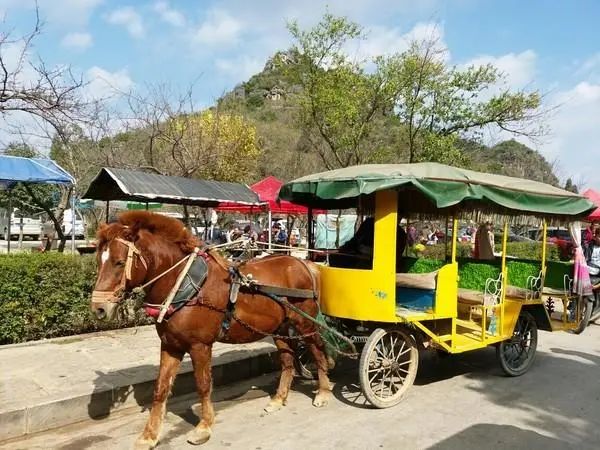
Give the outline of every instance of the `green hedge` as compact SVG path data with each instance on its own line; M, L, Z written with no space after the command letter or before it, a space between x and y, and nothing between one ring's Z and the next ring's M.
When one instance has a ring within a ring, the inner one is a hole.
M0 255L0 344L14 343L45 338L77 334L132 325L134 323L106 323L96 321L90 311L90 296L96 276L95 258L91 255L85 256L72 256L54 253ZM146 323L146 318L137 318L137 323Z

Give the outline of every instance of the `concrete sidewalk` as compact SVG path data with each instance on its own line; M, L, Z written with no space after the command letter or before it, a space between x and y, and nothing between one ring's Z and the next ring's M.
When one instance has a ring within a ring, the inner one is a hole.
M117 330L0 347L0 440L49 429L91 418L103 417L118 409L148 404L151 400L154 381L158 373L160 344L153 325L132 329ZM216 344L213 348L213 377L215 385L221 385L266 373L275 369L274 346L270 341L264 340L252 344L236 345ZM186 354L173 389L173 395L181 395L195 391L191 362Z

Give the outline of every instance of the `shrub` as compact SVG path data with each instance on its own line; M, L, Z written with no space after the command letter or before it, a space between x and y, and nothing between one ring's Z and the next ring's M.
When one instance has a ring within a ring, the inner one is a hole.
M0 344L13 343L122 327L134 323L106 323L96 321L90 310L90 298L96 276L95 258L91 255L83 256L72 256L55 253L0 255Z

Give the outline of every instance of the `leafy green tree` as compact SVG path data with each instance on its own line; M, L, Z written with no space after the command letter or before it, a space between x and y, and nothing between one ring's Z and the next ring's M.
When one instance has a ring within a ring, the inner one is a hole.
M458 138L479 138L484 129L495 128L516 134L534 137L544 131L537 125L543 113L540 109L540 94L536 92L516 91L501 87L506 80L506 75L490 64L476 67L458 68L448 64L447 51L435 38L411 41L406 51L389 56L375 56L371 61L349 58L348 51L352 44L366 38L363 27L343 17L337 17L327 13L315 27L302 31L294 21L287 26L295 41L293 51L297 56L298 63L291 66L302 89L300 96L300 122L314 148L322 158L327 168L343 167L348 165L392 160L413 162L436 161L465 166L469 163L456 144ZM397 116L402 138L395 144L395 154L387 153L385 143L375 138L377 127L387 127L389 116Z
M393 111L406 126L406 144L409 162L427 161L454 162L460 165L465 162L455 144L457 137L475 137L486 128L495 127L518 135L535 136L544 131L536 124L542 113L540 109L540 94L536 92L512 91L506 88L495 94L488 94L505 81L506 75L490 64L482 66L471 66L464 69L449 66L447 62L447 52L435 38L412 42L406 51L387 58L379 58L381 70L385 73L382 78L391 80L391 88L394 92Z
M370 71L365 70L365 61L354 61L348 57L344 50L351 42L364 39L365 35L361 26L343 17L336 17L328 13L313 29L301 30L296 22L289 23L288 28L295 41L293 50L299 60L289 69L295 71L297 83L301 86L299 119L307 140L311 146L321 157L325 166L329 169L370 162L377 159L377 149L380 143L370 139L377 121L381 119L383 110L389 99L386 80L380 70Z

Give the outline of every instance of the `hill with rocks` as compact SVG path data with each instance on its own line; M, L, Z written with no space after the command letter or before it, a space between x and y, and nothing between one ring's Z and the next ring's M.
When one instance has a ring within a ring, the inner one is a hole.
M277 53L267 61L262 71L254 75L248 80L238 85L218 101L219 107L225 111L241 114L256 127L261 147L263 151L256 179L269 175L274 175L282 179L287 180L325 169L320 157L312 152L298 123L299 103L303 88L296 81L291 65L296 64L297 58L293 51ZM465 167L487 172L532 179L559 186L559 179L554 173L552 165L537 151L511 139L492 146L487 146L475 141L463 140L459 142L459 147L465 156ZM405 146L402 138L403 124L391 116L379 122L378 135L384 136L384 145L396 148ZM408 152L396 152L382 151L382 155L391 155L380 162L393 163L403 163L408 161ZM406 158L396 156L405 154Z

